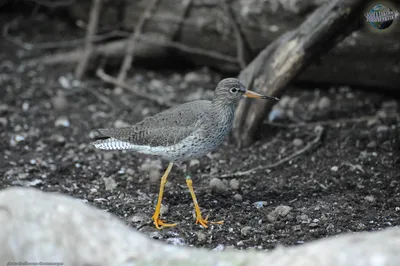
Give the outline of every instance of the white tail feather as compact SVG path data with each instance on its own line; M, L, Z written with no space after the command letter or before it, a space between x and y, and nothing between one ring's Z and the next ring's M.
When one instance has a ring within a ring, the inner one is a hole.
M128 142L121 141L113 138L108 138L110 139L96 141L91 143L95 148L103 150L125 150L134 149L136 146Z

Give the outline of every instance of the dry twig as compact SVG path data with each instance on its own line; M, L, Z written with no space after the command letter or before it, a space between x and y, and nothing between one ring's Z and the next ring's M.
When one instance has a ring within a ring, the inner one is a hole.
M237 60L241 68L244 69L250 61L251 53L249 46L243 33L240 28L240 24L238 22L235 18L232 10L227 2L226 1L228 0L222 0L222 6L225 13L229 19L233 27L236 40L237 56Z
M138 39L142 32L142 30L147 19L150 18L152 11L155 7L159 1L160 0L153 0L151 1L146 9L140 17L128 42L127 47L126 54L125 56L117 79L119 83L124 81L129 70L133 62L135 46L138 40Z
M95 37L97 30L101 7L102 4L102 0L93 0L92 6L91 7L89 23L87 29L85 40L84 50L82 59L79 62L75 70L75 75L78 80L80 80L86 71L87 67L90 57L93 52Z
M320 142L324 129L322 126L316 126L315 130L316 132L316 137L304 147L303 148L284 158L274 163L267 165L261 165L255 168L244 171L235 172L235 173L221 175L220 178L237 177L246 176L251 174L257 171L269 169L274 168L284 163L289 161L298 156L306 152Z
M111 76L104 72L104 70L100 68L98 68L96 72L96 75L105 82L112 84L116 86L124 89L142 98L149 100L158 104L165 107L171 107L175 105L176 104L170 103L172 102L167 101L161 97L153 96L149 94L147 94L135 89L135 88L124 82L120 82L117 78Z
M355 123L365 122L371 120L380 118L376 115L372 115L374 116L367 116L352 118L346 118L330 120L319 121L311 122L305 122L288 124L271 122L264 122L264 124L266 124L277 127L286 128L293 128L309 126L309 127L321 125L319 126L327 126L336 124Z

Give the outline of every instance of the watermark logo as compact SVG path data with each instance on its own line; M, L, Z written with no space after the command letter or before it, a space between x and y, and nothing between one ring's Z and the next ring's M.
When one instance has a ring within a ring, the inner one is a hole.
M368 23L375 28L380 29L386 29L388 28L392 25L393 21L399 17L399 12L397 11L393 11L392 9L381 4L377 4L368 12L364 14Z

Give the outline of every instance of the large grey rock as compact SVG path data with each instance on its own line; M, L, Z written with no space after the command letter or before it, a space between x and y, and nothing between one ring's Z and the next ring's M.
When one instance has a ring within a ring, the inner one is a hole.
M143 265L190 265L194 266L201 265L255 265L296 266L304 265L311 266L351 266L355 265L372 266L397 266L400 260L400 229L390 229L375 233L353 234L330 239L321 240L298 247L286 248L278 248L271 252L239 251L214 252L203 249L198 249L172 246L152 240L129 228L116 218L109 214L98 210L91 206L71 197L53 193L45 193L32 188L11 188L0 191L0 262L5 265L9 262L60 262L66 265L134 265L138 266Z

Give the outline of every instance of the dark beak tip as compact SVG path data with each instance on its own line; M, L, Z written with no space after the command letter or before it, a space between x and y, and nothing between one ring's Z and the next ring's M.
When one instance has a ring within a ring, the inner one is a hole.
M262 99L267 99L272 100L279 101L279 98L271 96L263 96Z

